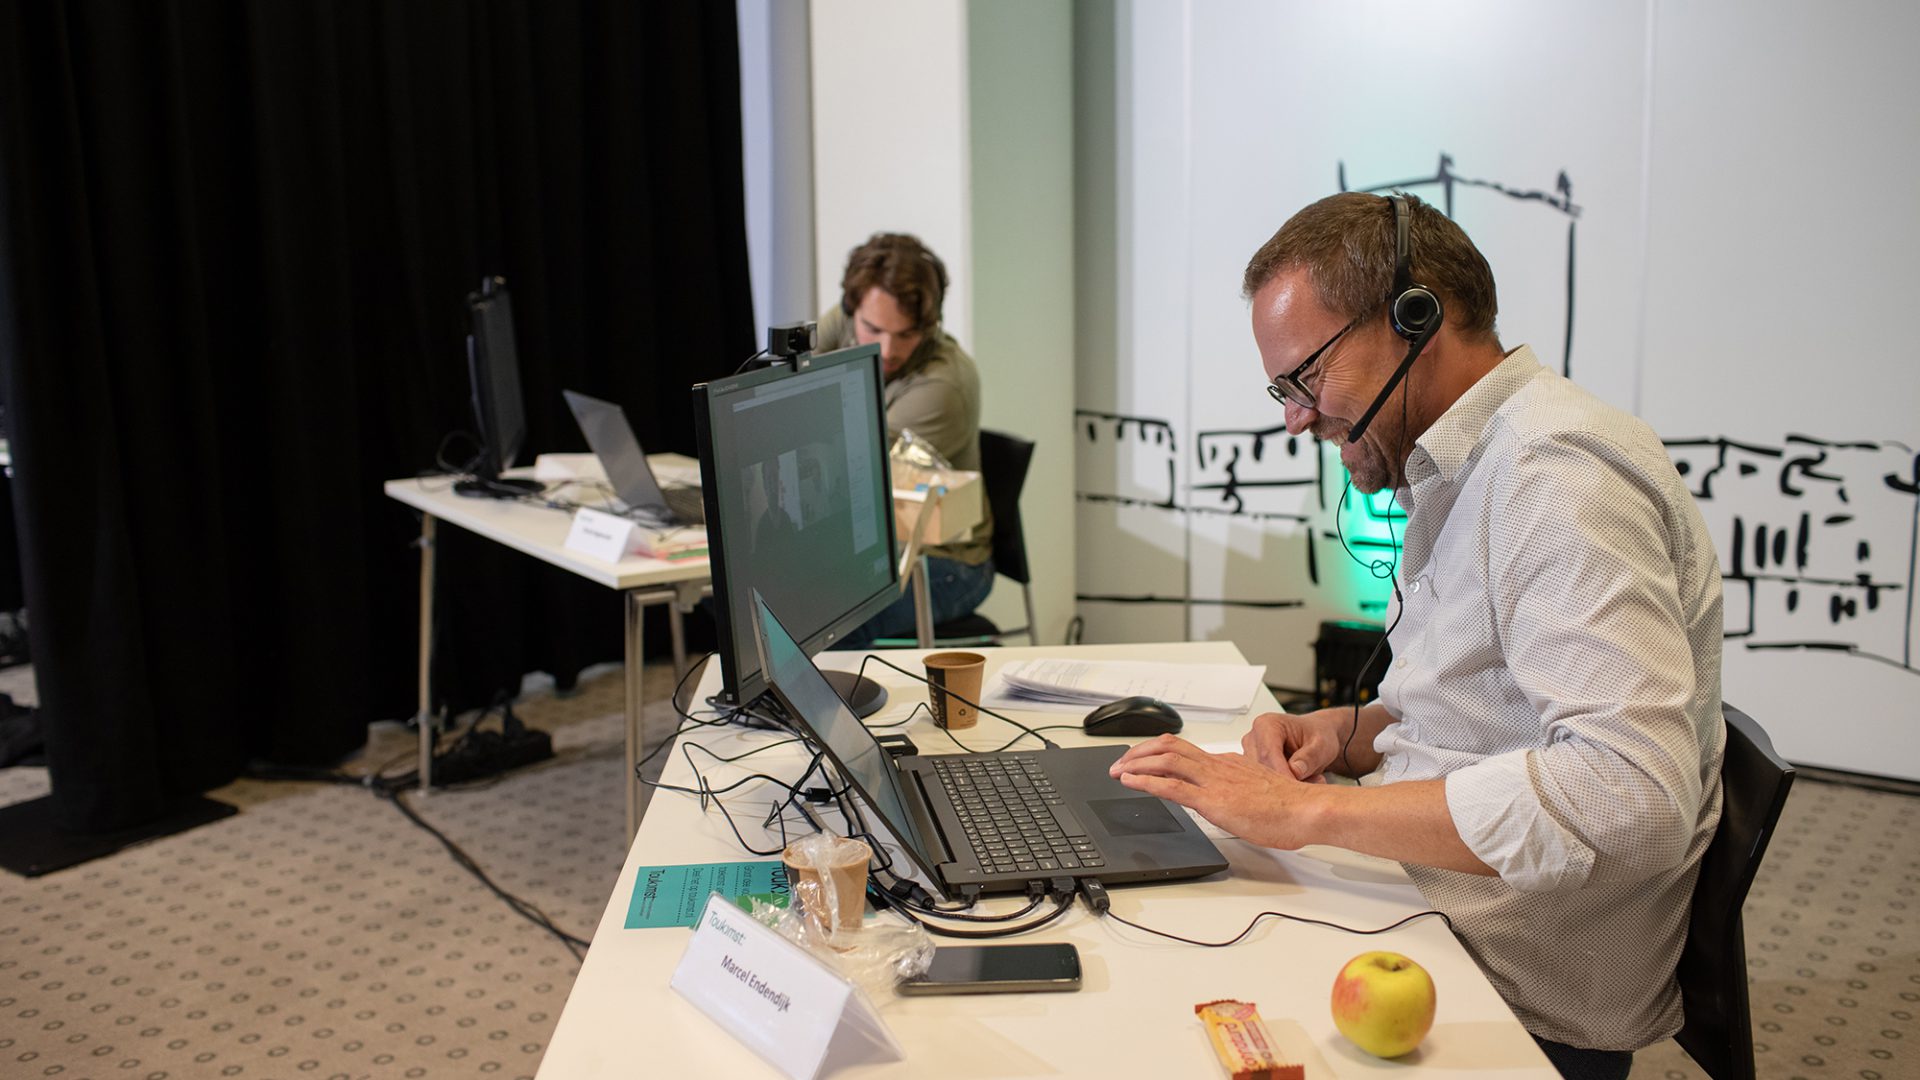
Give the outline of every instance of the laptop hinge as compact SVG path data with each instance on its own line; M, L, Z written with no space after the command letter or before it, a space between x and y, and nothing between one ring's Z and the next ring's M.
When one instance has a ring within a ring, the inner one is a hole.
M954 850L932 809L934 802L929 795L923 774L917 770L909 768L905 772L914 785L918 798L909 801L908 812L914 816L915 824L924 835L939 845L938 859L934 860L937 868L954 864Z

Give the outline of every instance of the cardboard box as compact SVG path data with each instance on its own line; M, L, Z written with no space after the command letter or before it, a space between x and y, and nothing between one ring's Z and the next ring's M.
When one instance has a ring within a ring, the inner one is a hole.
M893 467L893 500L897 534L902 544L910 541L916 523L931 503L932 509L921 538L924 547L951 543L964 538L984 517L984 486L979 472L960 470L936 471L895 463ZM938 500L930 500L930 492L944 492Z

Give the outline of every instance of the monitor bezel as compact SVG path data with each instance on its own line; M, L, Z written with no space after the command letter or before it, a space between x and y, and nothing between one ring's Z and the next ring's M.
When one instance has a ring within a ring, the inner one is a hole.
M698 384L693 387L695 432L706 514L717 650L722 666L722 702L748 706L767 691L765 672L756 661L752 672L742 672L740 652L755 653L754 627L747 627L744 643L734 627L732 597L736 590L752 590L753 582L726 564L727 538L717 495L713 439L713 416L737 395L777 382L806 377L852 365L862 365L871 373L877 430L880 434L882 487L886 500L885 522L887 551L897 552L898 540L891 495L890 437L885 418L885 386L878 345L867 345L795 357L791 366L776 366ZM796 639L809 658L865 623L901 596L899 560L889 557L889 583L824 625Z
M511 299L502 278L488 280L484 291L468 295L469 330L467 344L470 390L481 450L476 475L485 480L494 480L513 466L528 440L524 385L521 376ZM511 401L503 401L499 390L503 375L512 381Z

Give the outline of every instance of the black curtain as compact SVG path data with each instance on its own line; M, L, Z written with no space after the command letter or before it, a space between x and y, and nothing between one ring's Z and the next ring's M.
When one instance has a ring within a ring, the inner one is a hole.
M741 170L734 4L479 0L103 1L6 5L0 21L0 339L16 473L15 503L57 816L68 829L99 831L150 820L179 799L231 780L249 759L327 763L362 745L369 720L413 713L418 519L380 493L380 481L429 469L447 432L470 429L463 298L486 275L503 274L512 290L532 450L583 449L559 394L567 386L623 402L652 449L692 450L687 386L731 369L752 350ZM589 661L619 658L619 606L613 593L443 527L441 683L458 705L485 698L529 669L570 675Z

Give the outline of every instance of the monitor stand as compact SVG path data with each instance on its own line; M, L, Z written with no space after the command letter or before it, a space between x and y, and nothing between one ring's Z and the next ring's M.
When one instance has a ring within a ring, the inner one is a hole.
M540 481L527 478L485 478L475 477L458 480L453 488L457 495L474 498L516 499L541 493L545 485Z
M857 673L834 670L823 670L821 673L859 719L864 719L878 711L887 704L888 694L884 686Z

